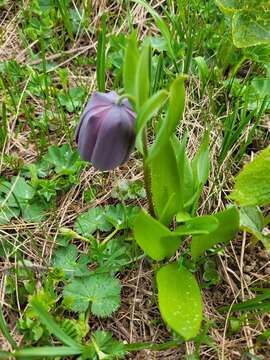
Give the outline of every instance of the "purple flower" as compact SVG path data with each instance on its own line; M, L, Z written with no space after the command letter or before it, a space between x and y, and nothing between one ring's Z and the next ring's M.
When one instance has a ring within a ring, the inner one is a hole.
M120 104L116 104L119 97L114 91L107 93L95 92L90 99L85 108L81 116L80 122L76 131L76 141L81 158L92 163L94 167L100 170L109 170L113 169L127 161L134 146L135 138L135 114L126 98Z

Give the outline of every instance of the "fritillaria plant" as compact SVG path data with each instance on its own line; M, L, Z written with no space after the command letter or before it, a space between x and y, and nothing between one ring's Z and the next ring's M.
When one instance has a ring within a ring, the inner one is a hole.
M179 75L167 89L153 89L151 78L151 48L147 41L139 52L136 35L132 34L127 43L123 71L124 93L119 96L114 92L93 94L82 115L77 131L76 138L81 157L91 162L97 169L110 170L124 163L128 158L135 144L137 151L142 155L145 185L149 213L143 208L136 218L133 231L135 240L147 256L155 260L156 278L158 293L158 301L161 314L167 325L187 341L198 334L202 319L202 303L199 286L195 277L184 264L179 253L180 245L185 237L191 237L189 253L193 261L197 261L207 250L220 243L226 243L234 237L239 227L239 215L236 206L231 206L221 212L211 215L197 216L198 203L209 172L209 132L205 133L201 145L193 159L189 159L186 153L187 135L180 140L176 135L176 129L182 119L185 105L185 75ZM148 133L150 119L157 122L155 137L152 145L148 143ZM179 261L175 261L175 253L178 252Z

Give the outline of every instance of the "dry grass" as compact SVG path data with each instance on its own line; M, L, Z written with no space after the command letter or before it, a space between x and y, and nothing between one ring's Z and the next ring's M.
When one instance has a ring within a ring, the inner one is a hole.
M247 350L257 356L261 355L263 359L270 359L269 345L256 347L255 337L270 326L269 315L258 316L255 322L246 321L246 325L235 335L228 333L229 312L224 316L217 311L219 307L254 297L251 287L259 281L270 282L269 266L270 258L264 249L258 246L254 248L244 232L235 239L217 259L221 283L203 291L205 320L214 322L209 329L209 343L201 346L201 360L237 360L248 358L243 355ZM42 225L26 223L19 219L8 225L0 225L0 240L2 244L11 243L16 249L20 249L27 259L31 261L36 277L38 288L43 273L48 270L60 226L71 227L77 216L89 207L110 202L110 191L120 178L137 179L142 178L141 165L135 154L127 165L104 176L91 168L82 172L80 185L74 187L59 199L57 210ZM171 335L162 322L156 304L153 273L148 261L144 258L133 269L127 270L119 275L123 286L121 308L112 318L102 323L97 319L92 319L90 323L91 329L100 328L112 330L116 337L127 342L143 341L162 342L170 339ZM207 95L198 103L196 94L199 89L195 79L191 79L187 92L188 98L184 121L179 129L180 134L188 129L190 134L188 148L191 156L195 153L204 129L204 123L211 123L212 155L212 169L209 182L205 188L199 213L206 213L224 208L226 189L231 187L232 177L225 165L217 172L216 153L220 146L220 130L217 119L211 115L209 101ZM0 16L1 35L0 40L0 62L15 59L22 64L34 64L27 49L23 47L19 34L22 10L16 7L15 2L9 1L5 9ZM54 60L59 68L67 65L71 84L81 81L87 85L90 94L94 89L96 81L94 68L85 73L83 69L73 68L73 62L78 55L95 56L97 42L95 34L85 30L83 37L79 36L72 48L58 54L46 54L46 58ZM21 133L17 134L15 129L20 113L20 106L16 112L9 115L9 138L4 150L7 155L15 154L26 163L34 161L37 156L35 146L28 141L30 131L26 125ZM22 336L16 331L15 322L25 311L20 305L18 289L21 285L16 279L16 295L18 312L13 311L5 300L7 275L9 270L19 265L15 259L4 258L0 264L0 298L9 327L19 345L22 341ZM93 12L90 28L97 28L103 13L114 14L114 25L112 33L128 32L128 24L122 21L125 15L119 1L93 0ZM127 359L165 359L170 360L184 359L186 355L192 354L195 345L191 341L179 348L159 352L143 351ZM133 5L131 11L142 38L149 32L158 33L152 21L150 30L147 12L140 5ZM101 184L104 189L93 202L85 205L82 193L92 184ZM5 167L1 156L0 169L2 174L11 174L12 170ZM0 334L1 349L10 349L8 344ZM43 111L43 104L36 99L36 112ZM155 8L166 1L149 1ZM22 94L26 86L28 79L24 80ZM29 44L29 48L34 48L34 44ZM64 138L59 142L65 142Z

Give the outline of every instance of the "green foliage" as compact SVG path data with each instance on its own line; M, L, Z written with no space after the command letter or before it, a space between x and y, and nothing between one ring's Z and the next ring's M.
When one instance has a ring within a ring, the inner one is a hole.
M83 235L84 237L88 237L98 230L105 232L111 231L114 226L118 230L131 228L139 209L138 207L130 206L125 207L120 204L115 205L117 206L110 205L103 207L99 207L91 208L85 213L84 213L78 217L75 223L75 229L78 233Z
M166 257L172 256L180 245L181 241L181 237L177 233L173 233L166 227L161 223L152 217L142 210L136 218L134 225L134 236L136 241L146 254L155 260L162 260Z
M199 287L195 279L191 273L182 266L179 269L177 263L171 263L160 268L157 273L156 278L157 276L158 295L159 307L163 318L169 326L186 340L188 340L196 336L199 330L202 319L202 305Z
M112 197L123 201L128 200L133 200L139 198L145 198L146 196L145 190L144 187L143 182L139 180L132 181L124 180L120 180L114 188L113 187L112 193Z
M76 312L85 312L90 306L92 314L102 317L110 316L119 307L120 301L120 286L119 281L106 274L95 274L79 279L74 279L70 284L66 285L63 292L64 294L64 301L66 307Z
M270 10L268 1L262 0L257 1L251 0L246 1L224 0L215 0L220 9L226 14L232 16L232 33L235 46L240 48L253 46L263 44L270 44Z
M157 215L161 222L167 225L171 222L173 216L182 209L183 204L181 202L181 193L180 182L177 171L177 163L174 151L171 142L168 142L153 160L152 160L150 165L151 169L152 192L154 208Z
M264 150L250 163L246 165L240 174L236 177L234 189L230 195L230 198L236 201L239 205L244 206L260 206L269 204L270 202L270 146Z
M71 244L66 247L58 249L55 254L53 262L53 266L58 268L64 271L66 277L68 278L84 276L88 275L89 273L87 265L89 262L89 257L86 255L81 255L78 260L78 251L76 245Z
M213 231L208 234L204 235L199 235L193 236L191 245L191 249L192 257L195 259L204 254L205 251L220 243L226 243L231 240L232 240L239 230L239 213L236 207L232 206L223 211L211 216L215 217L219 224L216 230Z

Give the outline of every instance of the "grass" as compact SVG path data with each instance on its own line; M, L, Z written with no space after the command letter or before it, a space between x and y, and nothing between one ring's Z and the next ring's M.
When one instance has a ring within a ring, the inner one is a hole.
M254 246L244 231L226 247L212 254L211 271L206 274L204 262L197 269L204 299L205 317L200 335L193 341L181 344L163 323L157 307L155 286L152 282L153 267L130 240L115 249L105 248L115 263L120 264L112 275L120 281L122 286L120 307L109 319L103 319L87 312L84 317L61 303L63 286L68 276L64 268L54 267L57 251L66 249L69 241L77 247L74 263L70 265L68 256L62 258L62 263L72 267L70 271L87 271L81 264L88 255L87 267L92 271L109 259L82 238L91 239L91 233L81 233L75 225L80 215L91 209L125 202L132 206L146 206L145 194L141 191L142 167L138 153L134 152L128 163L109 173L98 172L78 159L74 150L74 132L81 111L94 90L121 90L123 60L127 34L136 26L140 40L149 35L154 52L152 67L153 88L158 91L181 70L188 72L186 110L178 134L188 133L188 153L191 158L198 148L205 129L210 129L211 172L199 205L198 214L206 214L223 209L228 202L226 197L233 185L233 178L242 166L269 143L269 110L267 92L269 78L266 57L268 47L261 47L249 52L232 47L230 29L213 1L150 1L151 8L145 8L142 1L97 1L87 2L61 0L56 9L52 1L22 0L15 2L6 0L0 3L0 148L0 201L2 210L7 202L13 211L9 219L0 217L0 292L4 318L10 335L0 335L1 350L11 352L14 340L19 348L60 344L33 312L30 299L37 289L42 290L42 302L57 322L71 321L72 339L90 341L96 330L111 331L117 340L127 343L148 343L131 349L127 359L269 359L269 314L265 311L248 309L239 315L235 304L248 304L249 299L257 299L256 287L267 287L270 279L268 253L259 245ZM113 227L103 232L104 222L97 227L97 239L105 245L118 240ZM132 236L127 225L117 234L127 240ZM10 184L7 192L1 189L4 182ZM114 218L122 216L112 206ZM153 348L151 342L164 345ZM63 232L62 227L77 233ZM217 310L227 305L226 312ZM117 249L120 253L119 258L114 258ZM11 195L15 187L17 196Z

